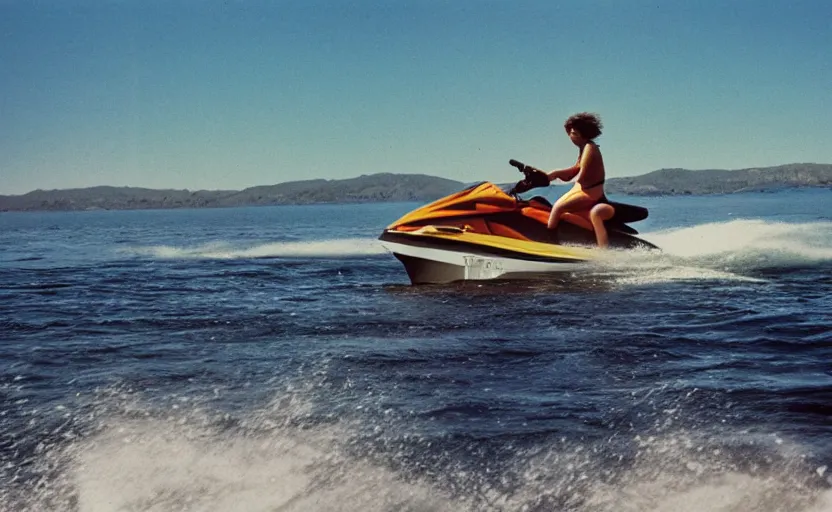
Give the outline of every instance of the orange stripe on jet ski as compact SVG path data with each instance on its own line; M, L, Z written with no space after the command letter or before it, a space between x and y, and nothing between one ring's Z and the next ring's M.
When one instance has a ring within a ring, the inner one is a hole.
M486 182L474 187L461 191L412 211L391 224L387 228L405 232L417 230L436 219L448 219L485 214L493 214L516 211L521 204L520 211L522 215L545 225L548 221L550 207L534 199L518 204L517 200L492 183ZM583 216L579 213L574 214L568 213L563 216L563 220L593 232L592 226L587 216ZM521 239L527 239L512 229L512 235L504 230L502 235ZM492 232L483 225L479 224L473 227L474 231L485 233Z

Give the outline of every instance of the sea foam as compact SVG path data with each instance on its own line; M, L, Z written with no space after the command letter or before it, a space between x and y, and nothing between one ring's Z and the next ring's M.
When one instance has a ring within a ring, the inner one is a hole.
M66 409L82 423L92 419L95 424L39 448L37 464L50 468L34 485L0 489L0 511L31 509L97 512L114 510L271 511L335 510L350 511L421 510L432 511L534 510L694 512L699 510L832 512L832 479L804 459L805 448L770 435L735 432L727 424L699 425L695 431L673 430L593 442L549 436L530 447L516 449L503 474L473 471L454 462L465 450L458 447L447 453L441 465L428 455L420 456L419 447L404 442L407 418L375 418L371 415L322 421L314 419L314 382L287 393L279 392L270 403L235 418L211 409L209 402L173 400L177 406L150 405L137 396L122 393L98 398L92 409ZM755 448L753 452L730 453L733 443ZM624 463L613 462L620 449Z
M363 256L383 254L387 251L376 239L361 238L337 239L309 241L273 242L252 245L244 244L235 244L223 241L207 243L191 246L179 246L159 245L133 248L122 251L128 254L164 259L240 259L285 257L290 258L322 258Z
M832 262L832 222L798 223L771 222L753 219L739 219L726 222L709 223L645 233L641 237L659 247L662 251L610 251L600 259L595 269L596 274L611 278L622 284L651 284L674 281L707 280L750 282L763 282L767 280L759 275L761 270L810 266Z

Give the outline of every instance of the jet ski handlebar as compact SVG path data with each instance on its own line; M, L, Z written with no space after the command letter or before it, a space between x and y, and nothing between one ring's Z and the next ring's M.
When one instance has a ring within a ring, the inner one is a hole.
M510 159L509 164L515 167L525 175L524 179L520 181L511 189L510 194L515 195L522 193L534 188L549 186L550 181L548 175L541 170L525 164L515 159Z
M510 159L509 162L510 165L517 168L520 172L526 173L529 170L534 168L523 163L515 159Z

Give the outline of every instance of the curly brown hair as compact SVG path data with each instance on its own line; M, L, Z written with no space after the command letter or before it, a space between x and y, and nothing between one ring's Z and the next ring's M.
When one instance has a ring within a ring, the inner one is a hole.
M564 127L567 133L573 128L577 130L584 138L592 140L601 135L603 126L599 115L587 112L582 112L569 117L566 121Z

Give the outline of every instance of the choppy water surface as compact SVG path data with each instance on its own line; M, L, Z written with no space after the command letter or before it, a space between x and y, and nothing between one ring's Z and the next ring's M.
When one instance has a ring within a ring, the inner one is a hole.
M651 218L637 226L664 254L613 253L589 273L535 281L411 287L400 264L374 240L383 227L416 204L284 207L213 210L0 214L0 510L158 511L169 510L321 510L832 511L832 215L829 189L726 196L635 200L651 208Z

